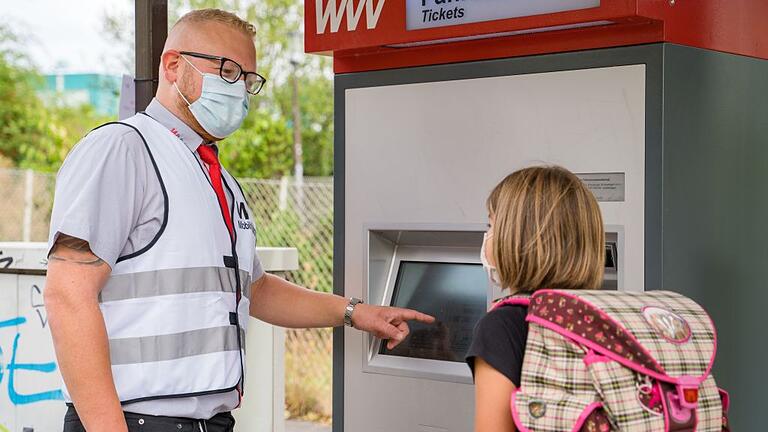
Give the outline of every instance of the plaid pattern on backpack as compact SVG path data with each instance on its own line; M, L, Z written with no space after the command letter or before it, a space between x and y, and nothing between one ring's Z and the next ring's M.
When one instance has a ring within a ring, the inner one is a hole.
M642 292L540 290L529 297L511 296L497 303L494 307L516 304L528 305L529 329L521 376L521 385L511 396L511 410L517 429L523 432L613 432L720 432L729 430L727 420L728 394L718 389L710 373L716 352L715 328L707 313L696 303L680 294L664 291Z

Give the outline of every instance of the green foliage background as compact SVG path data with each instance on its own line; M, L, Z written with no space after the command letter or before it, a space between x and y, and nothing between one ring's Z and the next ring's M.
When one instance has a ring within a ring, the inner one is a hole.
M36 90L42 84L42 80L24 53L20 39L6 26L0 23L0 166L13 166L44 171L56 171L69 150L87 131L108 119L95 113L92 106L64 107L55 100L44 101L36 96Z
M329 58L304 55L300 32L303 15L303 2L296 0L170 0L169 5L169 28L184 13L192 9L215 7L234 12L257 26L256 41L259 72L269 79L261 94L252 99L251 110L242 128L221 143L221 157L224 164L235 176L254 178L277 178L291 174L293 167L292 95L291 78L295 75L299 85L299 101L304 157L304 175L309 176L331 176L333 172L333 93ZM100 124L115 119L98 115L89 105L67 106L55 98L39 99L36 90L42 87L42 78L25 54L24 38L18 36L7 26L0 23L0 138L0 166L12 166L50 172L56 171L70 150L85 133ZM108 15L103 18L105 35L124 56L123 63L126 70L133 70L134 42L133 16Z

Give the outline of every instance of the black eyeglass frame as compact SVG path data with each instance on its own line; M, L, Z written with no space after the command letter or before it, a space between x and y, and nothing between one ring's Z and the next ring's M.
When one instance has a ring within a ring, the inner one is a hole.
M220 61L219 72L220 77L230 84L233 84L243 78L246 83L249 75L255 75L259 80L259 86L255 92L253 92L246 90L249 94L256 95L262 90L266 82L266 78L256 72L245 71L241 65L235 61L226 57L221 56L217 56L195 52L187 51L180 51L179 54L203 59ZM231 62L237 66L239 71L237 78L233 80L226 78L223 73L223 67L226 61Z

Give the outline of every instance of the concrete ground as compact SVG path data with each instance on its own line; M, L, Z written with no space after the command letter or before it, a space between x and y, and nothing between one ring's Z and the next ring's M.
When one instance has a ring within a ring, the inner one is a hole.
M292 420L286 420L286 432L331 432L331 426L307 422L296 421Z

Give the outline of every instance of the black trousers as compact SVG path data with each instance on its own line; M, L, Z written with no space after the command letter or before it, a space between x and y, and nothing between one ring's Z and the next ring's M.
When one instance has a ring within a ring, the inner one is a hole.
M126 412L124 413L129 432L233 432L235 421L232 415L228 412L219 414L208 420L197 420L185 418L163 417L145 415ZM73 407L69 407L64 419L64 425L63 432L87 432Z

